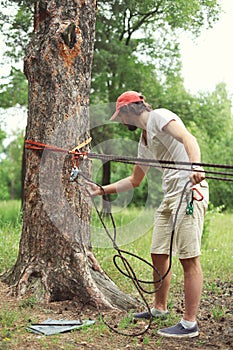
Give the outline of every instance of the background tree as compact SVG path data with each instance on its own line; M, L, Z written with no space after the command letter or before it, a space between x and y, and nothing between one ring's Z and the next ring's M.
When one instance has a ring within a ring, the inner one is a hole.
M158 1L154 1L150 0L146 2L131 0L103 1L99 0L98 7L94 61L93 70L93 80L92 87L99 97L104 101L115 101L117 97L124 89L139 90L145 90L144 80L147 76L151 79L151 70L159 78L169 71L177 71L177 66L180 66L180 61L178 36L179 30L187 30L197 36L203 27L210 27L217 20L220 8L217 0L211 2L207 1L198 2L194 0L188 3L183 1L178 0L168 4L166 0Z
M218 1L211 2L183 2L178 0L168 7L165 1L155 2L149 0L146 4L135 1L111 1L107 3L103 1L98 2L97 24L91 98L92 103L97 111L100 103L112 101L125 89L143 90L154 108L162 106L173 110L181 116L187 126L193 130L201 145L203 158L206 162L210 162L213 157L212 148L216 149L213 162L221 163L230 162L227 155L231 156L230 137L231 127L222 127L228 120L228 125L232 125L231 102L226 87L222 87L221 99L218 86L213 93L201 93L194 96L185 90L181 73L178 36L180 30L191 30L195 37L203 27L213 26L218 17L220 10ZM14 41L24 47L30 34L32 11L32 2L24 1L5 1L6 5L18 4L19 10L14 19L8 19L8 29L2 30L8 37L8 43L13 42L10 38L13 32ZM96 124L97 113L91 113L91 129L93 133L93 146L112 138L130 138L126 131L117 125L102 123ZM233 205L229 192L231 188L230 184L211 181L211 201L216 205L221 205L224 200L228 207ZM129 167L112 164L112 180L129 172ZM143 202L145 195L146 187L141 187L137 192L134 203L137 205ZM110 167L106 164L104 173L97 179L104 183L110 181ZM19 74L17 79L12 80L10 92L19 86ZM12 103L4 91L0 96L3 105L8 101ZM159 186L155 189L153 203L159 198ZM12 53L10 44L8 54L13 54L23 52L20 48ZM110 117L112 110L107 110L105 121ZM13 94L12 101L16 101L20 94ZM138 140L139 134L134 134L134 141ZM100 151L105 153L111 150L102 148ZM25 91L22 86L18 91ZM122 152L118 147L117 152ZM218 135L216 142L216 131ZM99 114L103 114L100 109ZM215 195L216 190L219 195Z
M4 173L3 169L1 165L3 156L2 154L3 148L4 150L3 143L4 138L5 140L6 134L0 127L0 152L1 156L0 163L0 176L2 180L4 179ZM1 181L0 184L0 196L1 200L4 199L6 199L8 196L8 190L7 186L4 181Z
M232 106L231 97L227 90L225 83L217 84L215 91L211 93L202 93L193 105L193 117L192 127L199 140L202 151L202 157L204 162L216 164L216 163L223 164L232 164L233 155L232 144L233 122L233 118L231 104ZM210 188L210 201L215 206L222 206L226 209L233 208L233 202L231 198L232 186L231 182L209 180Z
M168 6L167 1L152 1L142 2L133 0L99 1L98 7L92 87L93 91L91 98L92 103L98 103L98 101L109 102L115 101L119 94L126 90L143 91L153 106L160 107L166 98L163 99L165 89L163 85L164 79L181 75L180 54L179 49L178 34L180 30L188 30L196 36L200 33L201 28L211 26L217 18L220 9L217 1L211 2L206 1L200 2L192 1L188 3L177 0ZM122 134L122 128L119 132L114 126L104 124L104 130L92 129L93 138L101 142L115 137ZM110 183L110 163L106 162L103 166L102 184ZM172 87L176 92L175 80L172 79ZM176 103L174 99L170 108ZM185 101L182 108L185 109ZM158 197L158 191L154 191Z
M2 108L6 109L16 105L23 106L27 106L28 100L28 89L27 82L25 78L25 76L21 70L14 67L12 67L11 71L6 83L4 83L0 85L0 89L1 93L0 92L1 108Z

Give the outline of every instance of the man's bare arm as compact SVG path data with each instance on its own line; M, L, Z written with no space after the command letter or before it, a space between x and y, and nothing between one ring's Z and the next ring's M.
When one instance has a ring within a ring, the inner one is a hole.
M188 130L180 125L177 121L173 120L172 120L162 129L179 141L183 143L188 156L191 163L200 163L201 161L201 155L200 148L196 139ZM203 180L205 179L205 175L204 171L202 167L195 167L190 175L190 179L193 184L195 184L199 183Z
M138 187L142 181L149 167L136 165L135 164L132 174L128 177L122 179L114 183L108 185L102 186L103 190L98 186L91 184L90 183L91 191L91 195L93 196L107 194L112 194L124 192L130 190L135 187Z

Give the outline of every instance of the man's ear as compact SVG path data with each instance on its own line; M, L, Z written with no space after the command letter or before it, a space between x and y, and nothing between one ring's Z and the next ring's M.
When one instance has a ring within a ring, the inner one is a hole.
M137 130L137 126L133 125L126 125L128 129L128 130L133 132L133 131Z

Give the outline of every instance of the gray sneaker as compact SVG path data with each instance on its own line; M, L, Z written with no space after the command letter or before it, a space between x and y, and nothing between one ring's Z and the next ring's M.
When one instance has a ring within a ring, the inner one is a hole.
M177 325L170 327L162 329L157 332L160 336L178 338L190 338L198 336L199 334L197 325L190 329L185 329L180 322Z
M154 314L152 314L147 311L144 312L136 313L133 315L135 319L150 319L152 315L152 318L159 318L163 319L167 318L168 314L169 316L169 311L164 311L164 312L156 310L156 313Z

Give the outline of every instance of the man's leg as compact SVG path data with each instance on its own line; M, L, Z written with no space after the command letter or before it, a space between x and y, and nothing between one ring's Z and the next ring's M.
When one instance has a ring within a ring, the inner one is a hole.
M159 289L157 290L159 284L155 282L154 287L157 291L155 294L155 301L154 306L157 310L162 311L166 311L167 309L167 300L170 286L171 276L171 271L169 271L169 272L163 281ZM153 265L159 272L162 276L167 272L169 265L169 256L164 254L151 254ZM155 270L153 274L154 280L154 281L158 281L159 277Z
M159 335L167 337L182 338L190 338L198 336L199 334L196 318L200 302L203 281L202 272L199 256L194 258L184 259L180 259L184 272L184 280L185 302L185 309L184 313L183 318L179 323L174 326L162 329L158 331Z
M171 276L171 272L170 270L165 279L161 282L155 282L154 285L155 293L155 297L154 308L151 309L151 314L147 311L142 312L134 314L134 317L140 319L148 319L152 316L156 318L165 318L169 313L167 309L167 301L170 284ZM154 281L158 281L167 271L169 266L169 259L168 255L162 254L151 254L152 261L154 266L156 270L154 270L153 275ZM156 271L157 269L160 275Z
M169 250L171 238L172 221L171 220L171 211L168 206L168 200L163 200L160 206L157 210L155 219L154 230L152 238L151 251L151 257L153 265L156 268L153 272L153 280L157 281L167 272L169 265ZM165 318L169 313L167 309L167 300L169 291L171 276L171 271L169 271L164 280L154 283L155 295L154 307L150 310L151 312L150 314L148 311L135 314L135 318L150 318L152 314L152 316L156 318ZM156 253L158 250L163 253Z
M193 257L195 258L184 259L180 259L184 272L184 281L185 303L185 309L183 319L192 322L196 321L196 317L197 315L201 297L203 280L202 270L199 257Z

